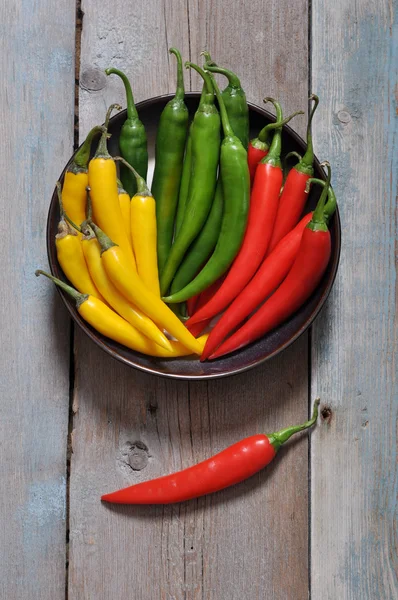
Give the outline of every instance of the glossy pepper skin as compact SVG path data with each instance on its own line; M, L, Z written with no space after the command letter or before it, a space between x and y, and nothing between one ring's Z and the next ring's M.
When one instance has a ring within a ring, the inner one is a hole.
M268 154L259 165L256 172L253 189L251 194L248 221L242 245L222 286L207 305L194 315L187 325L206 319L212 318L228 306L236 297L255 273L266 253L273 229L279 201L279 196L283 175L280 161L281 143L281 129L277 128ZM282 111L278 102L274 101L277 112L277 120L282 121Z
M220 117L214 102L214 93L212 83L209 75L203 72L201 68L191 63L186 63L187 68L192 67L200 73L206 82L206 93L195 114L191 132L192 156L192 163L188 197L183 221L179 233L172 246L166 263L160 275L160 288L163 295L167 292L174 276L183 259L185 254L189 247L203 227L210 210L216 186L218 162L220 151Z
M126 75L118 69L114 68L109 68L104 71L108 75L115 74L121 78L125 88L127 104L127 118L123 125L120 133L119 142L120 151L123 158L136 169L139 174L146 180L148 165L148 161L147 138L145 128L139 117L134 101L133 95L130 83ZM136 193L136 183L135 178L129 170L122 166L121 171L121 178L123 186L131 197Z
M228 80L228 85L221 93L228 116L229 121L233 132L240 140L244 148L247 150L249 141L249 111L245 93L241 85L240 80L236 74L229 70L218 66L211 58L209 52L202 52L200 53L206 58L205 69L213 73L218 73L224 75Z
M189 128L188 134L186 142L185 152L182 170L180 186L177 209L175 219L174 240L178 237L184 217L188 195L191 175L192 163L192 139L191 135L192 129L192 123ZM200 107L205 102L207 93L206 81L203 84L199 105Z
M100 499L105 502L121 504L169 504L194 499L229 487L247 479L265 467L273 460L281 446L293 435L299 432L310 428L315 424L318 416L319 398L314 402L312 418L301 425L290 427L268 435L259 434L248 437L234 444L210 458L196 465L178 472L134 485L115 492L103 495Z
M91 191L91 200L94 220L98 225L114 242L120 246L135 270L135 260L131 245L128 238L125 227L119 201L116 166L115 162L108 152L107 147L107 134L105 131L102 136L96 153L89 164L89 184Z
M131 218L130 201L130 197L126 190L125 191L120 180L117 180L118 189L118 193L119 203L122 215L124 225L129 242L132 248L131 229Z
M156 216L158 228L157 235L157 251L159 271L163 269L168 257L172 242L174 230L174 220L177 207L188 127L189 113L184 101L185 94L182 61L180 53L177 49L171 47L170 52L177 57L177 87L175 97L167 103L161 115L157 133L155 153L155 168L151 190L156 202Z
M105 270L101 257L101 249L94 233L90 226L87 223L84 227L84 235L82 239L82 246L85 259L91 276L97 288L111 308L112 308L124 319L143 334L155 343L168 350L172 349L170 342L166 337L149 318L130 303L126 299L117 289L110 280Z
M250 187L250 180L247 162L247 153L240 141L233 133L220 92L216 83L213 78L213 84L220 108L224 134L224 138L221 146L220 163L220 173L222 185L224 202L224 210L220 233L215 250L207 263L193 281L180 291L165 298L166 302L175 303L184 301L204 290L225 273L240 249L246 227L249 207Z
M234 351L247 345L272 330L293 314L311 295L319 283L329 263L331 252L331 239L324 211L324 206L330 184L330 168L329 163L324 163L328 168L328 178L319 201L310 221L304 230L298 252L292 267L284 281L278 288L247 322L235 333L222 344L209 358L214 359Z
M101 126L95 126L88 134L82 145L76 153L71 163L68 167L64 177L62 193L62 198L64 210L71 220L78 224L84 221L86 213L86 188L88 184L88 165L92 143L95 136L103 132L104 128Z
M270 144L271 142L270 135L273 130L281 127L286 124L297 115L304 114L303 111L298 111L279 122L267 124L259 133L257 137L252 139L249 144L248 151L248 161L251 183L252 186L254 179L256 170L259 163L268 153ZM267 102L271 100L267 98L263 100Z
M113 243L94 223L89 223L96 235L102 250L101 256L107 275L121 294L135 306L184 345L192 353L200 354L203 349L200 344L189 332L174 313L168 308L164 302L146 287L136 272L132 269L129 261L121 248Z
M313 167L314 157L311 128L313 117L319 102L319 97L313 94L309 98L315 102L309 118L307 129L307 148L305 154L297 165L290 170L285 182L281 196L274 228L268 251L270 253L281 239L296 225L299 220L304 208L307 196L305 191L307 182L309 178L313 177L314 171Z
M61 191L61 184L57 181L57 190L59 202L61 218L58 224L58 232L55 237L55 243L58 261L66 277L81 293L90 294L100 299L103 299L100 293L93 282L86 264L80 239L76 230L66 221L63 206Z
M81 317L97 331L103 335L131 349L147 355L168 358L187 355L191 352L179 342L170 342L170 349L168 350L154 343L132 326L120 316L100 300L90 295L80 293L70 286L41 270L36 270L36 276L44 275L50 279L58 286L71 296L75 300L77 310ZM197 340L197 345L203 347L207 336L203 336Z
M144 179L140 176L136 170L120 157L115 157L114 161L119 161L132 171L136 178L137 192L131 199L130 210L130 217L131 221L130 225L133 248L138 274L145 286L158 297L160 297L160 293L156 244L157 232L157 228L155 200L148 187Z
M223 211L223 196L221 180L219 179L217 184L213 202L207 219L201 231L195 240L191 245L182 262L173 280L170 291L171 294L179 291L185 287L194 278L211 254L216 246L221 227Z

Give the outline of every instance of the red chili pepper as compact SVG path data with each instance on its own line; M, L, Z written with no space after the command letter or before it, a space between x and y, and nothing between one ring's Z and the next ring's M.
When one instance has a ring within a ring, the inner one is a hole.
M248 161L251 183L253 185L254 178L257 167L260 161L268 154L270 142L270 132L273 130L286 124L295 116L300 114L304 114L303 111L298 111L283 120L277 119L276 123L271 123L265 126L260 132L257 137L251 140L248 147ZM265 98L263 102L273 101L269 98Z
M264 261L255 275L221 317L211 332L201 356L201 361L206 360L218 347L231 332L263 302L282 282L290 270L299 251L302 236L305 228L312 218L312 213L308 213L288 235L283 238L274 250ZM193 333L192 326L189 330Z
M210 286L205 290L195 297L197 300L195 306L195 311L200 309L207 304L218 290L222 284L225 279L226 275L224 275L217 280ZM188 327L188 321L186 324L193 336L198 337L209 324L211 320L211 318L192 324Z
M240 251L235 259L223 284L219 290L209 302L201 309L195 312L194 316L187 321L188 328L193 324L213 317L222 311L232 302L250 280L256 271L264 257L270 241L278 207L280 190L283 177L280 158L281 146L281 128L277 128L268 154L259 164L256 171L253 189L251 195L248 222L243 242ZM279 103L273 100L277 113L277 120L281 122L282 112Z
M241 328L221 345L209 358L214 359L232 352L249 344L274 328L284 321L298 309L310 296L323 276L329 261L331 253L331 237L326 222L324 211L325 201L330 183L331 171L329 163L324 162L328 169L328 176L327 181L311 220L304 230L299 250L293 265L286 278L277 290Z
M300 425L287 428L275 433L264 435L260 434L246 438L204 461L196 465L178 472L134 485L112 493L103 495L101 500L106 502L120 504L167 504L185 501L224 489L247 479L266 466L271 462L282 445L294 434L312 427L316 422L318 415L319 398L314 402L312 418Z
M307 200L306 185L309 178L313 177L314 171L313 166L314 158L311 127L314 114L319 102L319 97L312 93L309 100L314 100L314 105L309 117L307 129L307 147L306 152L298 164L291 169L286 179L280 199L277 215L270 243L268 249L269 255L282 238L293 229L298 222L302 213Z
M196 307L200 294L198 294L187 300L186 303L187 313L190 318L194 313L196 308Z

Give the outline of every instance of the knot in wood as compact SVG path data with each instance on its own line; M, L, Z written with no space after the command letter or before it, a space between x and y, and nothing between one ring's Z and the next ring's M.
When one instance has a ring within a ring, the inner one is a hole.
M86 68L82 73L80 79L80 86L88 91L98 91L104 88L107 83L107 79L104 73L100 69L96 68Z
M133 470L139 471L143 469L147 466L148 462L148 449L146 445L141 441L137 441L132 444L130 450L128 454L128 463Z

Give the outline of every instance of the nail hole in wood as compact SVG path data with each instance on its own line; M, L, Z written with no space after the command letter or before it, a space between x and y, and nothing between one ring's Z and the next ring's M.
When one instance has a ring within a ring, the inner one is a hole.
M332 412L331 408L326 406L327 407L322 408L321 413L321 415L322 419L328 423L330 423L332 416Z

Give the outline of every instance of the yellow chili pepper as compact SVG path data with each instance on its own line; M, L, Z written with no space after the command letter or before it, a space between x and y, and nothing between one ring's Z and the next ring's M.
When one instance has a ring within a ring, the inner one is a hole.
M146 182L130 164L121 157L115 157L114 160L121 162L132 171L136 179L137 192L131 199L131 234L133 249L136 261L137 269L138 274L147 288L160 298L160 289L158 272L156 210L155 200L147 186Z
M171 350L167 350L157 345L146 337L100 300L93 296L80 293L70 286L60 280L41 270L36 270L36 276L45 275L66 292L75 300L77 310L81 317L100 333L105 336L133 350L146 354L168 358L187 355L188 351L183 345L177 342L171 342ZM203 336L197 340L198 346L203 350L207 336Z
M120 246L134 269L136 268L133 252L124 227L123 218L119 202L118 194L116 166L114 161L108 152L107 147L107 133L105 130L101 137L96 154L90 162L88 170L89 186L91 189L91 199L94 219L105 233ZM111 110L116 105L112 105L108 111L107 116L107 120Z
M166 304L145 286L139 276L131 267L129 261L121 248L113 243L109 237L94 223L90 223L96 235L101 247L103 263L108 276L119 290L125 297L159 325L167 331L191 351L197 354L201 354L201 345L184 326L173 312L168 308Z
M148 317L131 305L116 288L109 279L106 273L101 257L101 249L93 231L89 225L86 225L83 231L84 235L81 242L85 259L91 276L96 286L109 305L124 319L154 342L171 352L172 347L170 342L166 337Z
M62 193L64 209L66 213L74 222L79 224L85 219L86 209L86 188L88 184L88 164L92 142L94 137L99 133L104 132L104 127L100 126L95 126L89 133L86 139L75 155L65 174Z
M130 197L123 187L119 179L117 181L118 189L118 193L119 203L122 214L124 226L131 246L133 249L131 234L131 216Z
M103 300L92 279L88 270L85 260L81 243L77 233L69 224L66 220L62 202L61 189L61 184L57 181L57 190L59 201L61 217L58 226L58 232L55 237L55 242L58 261L66 277L80 292L89 294Z

